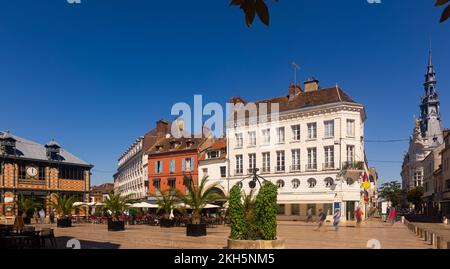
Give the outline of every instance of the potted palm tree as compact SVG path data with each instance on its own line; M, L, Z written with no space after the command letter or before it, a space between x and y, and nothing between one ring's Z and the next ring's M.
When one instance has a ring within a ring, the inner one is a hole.
M15 201L18 210L18 214L16 218L17 223L30 224L31 222L31 218L32 210L38 206L40 205L33 199L31 198L26 198L22 195L21 194L20 198Z
M104 207L107 212L109 216L108 221L108 231L125 231L125 222L121 219L121 215L123 214L126 209L129 202L128 196L122 197L118 194L109 194L104 201L105 206Z
M63 228L67 228L72 226L72 220L71 222L72 212L74 211L80 207L81 206L74 205L78 198L76 196L72 196L62 195L64 196L55 195L49 202L51 206L55 209L57 214L58 214L57 221L57 227Z
M160 227L165 228L175 227L174 226L174 220L170 220L170 215L173 210L176 209L176 205L180 200L181 195L179 191L175 189L171 189L169 190L162 190L158 196L155 196L157 200L158 210L157 208L157 213L163 213L163 217L160 221Z
M215 189L219 183L211 184L208 185L208 178L206 177L201 180L200 184L196 184L193 180L186 178L184 179L187 190L187 194L181 197L182 201L192 209L192 223L186 225L186 230L187 236L207 236L207 229L206 224L201 222L201 213L205 206L209 204L214 203L225 198L225 196L216 192Z

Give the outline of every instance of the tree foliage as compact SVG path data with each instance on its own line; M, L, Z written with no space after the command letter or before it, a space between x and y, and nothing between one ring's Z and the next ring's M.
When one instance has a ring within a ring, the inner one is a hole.
M265 2L267 0L231 0L230 6L239 6L243 11L245 16L245 20L248 27L251 27L252 23L253 23L256 16L258 16L262 23L266 25L267 26L269 26L270 22L270 16L268 7ZM279 1L277 0L273 0L277 2Z
M55 195L54 198L49 201L51 206L55 209L57 213L62 219L67 218L69 218L74 210L75 210L80 207L73 204L78 201L76 196L72 196L62 195L64 196Z
M422 207L423 201L424 190L423 187L417 187L415 188L410 190L407 194L407 200L414 205L416 210L420 211Z
M385 183L382 185L379 191L379 196L391 202L393 206L397 206L400 202L402 196L402 192L401 185L399 182L395 181L390 181L392 182Z
M113 221L119 221L121 216L127 208L128 205L127 205L130 201L128 196L122 196L118 193L119 194L112 194L108 195L104 201L105 205L105 209L111 211L107 214L109 214Z
M437 0L436 4L434 5L437 7L441 7L447 5L442 14L441 17L440 21L441 23L445 21L450 18L450 0Z
M200 184L195 184L195 182L189 178L185 178L184 181L187 189L187 193L185 196L181 196L181 199L185 204L190 206L193 212L193 224L199 224L201 220L201 212L205 206L211 203L214 203L219 200L224 198L224 196L216 192L215 189L220 183L208 184L209 181L207 177L206 177L201 180Z
M39 203L37 202L32 198L25 198L22 194L15 202L16 205L18 210L18 215L24 217L26 217L27 213L28 213L33 209L39 206Z

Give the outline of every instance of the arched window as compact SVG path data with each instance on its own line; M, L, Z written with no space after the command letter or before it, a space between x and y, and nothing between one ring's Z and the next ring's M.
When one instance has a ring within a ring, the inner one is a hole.
M284 187L285 185L285 184L284 180L277 180L276 184L279 189Z
M313 178L309 178L311 179L308 179L308 182L309 188L314 188L317 184L317 180Z
M347 181L347 185L352 185L356 182L355 181L354 179L349 177L348 179L347 177L346 183Z
M298 189L300 185L300 180L298 179L293 179L292 181L292 185L293 189Z
M334 185L334 181L333 178L329 177L327 179L326 177L324 181L326 186L326 187L330 188L331 187Z

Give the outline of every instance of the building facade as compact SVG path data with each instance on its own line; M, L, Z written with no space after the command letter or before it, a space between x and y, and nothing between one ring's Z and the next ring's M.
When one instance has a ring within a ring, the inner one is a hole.
M422 163L423 168L424 166L424 174L423 187L424 193L423 197L424 205L424 214L431 216L437 216L440 209L440 206L439 202L440 198L441 188L439 180L441 171L439 171L441 167L442 159L441 153L444 148L444 144L442 144L436 148L429 153Z
M111 193L114 193L114 184L112 183L105 183L98 186L93 186L91 189L91 203L95 204L95 203L99 202L103 202Z
M228 170L227 147L227 138L221 138L219 139L214 139L211 146L208 147L199 153L199 167L198 171L199 175L199 179L201 180L207 177L209 185L217 185L218 191L221 193L226 194L230 186L228 186L229 181L227 180L229 175Z
M164 137L169 131L169 122L161 120L156 123L156 128L147 133L143 136L139 137L118 159L118 168L116 173L114 176L114 187L115 193L120 193L121 196L127 196L131 199L138 200L142 200L146 198L148 193L148 156L147 152L156 142L158 140Z
M78 197L78 201L83 202L89 202L91 170L93 166L75 156L61 147L57 142L53 140L44 145L16 136L8 132L0 132L0 189L1 193L0 202L0 216L10 217L14 215L16 210L14 204L15 200L20 196L31 197L40 203L40 207L45 209L49 213L50 209L49 200L55 195L73 195Z
M366 114L364 106L356 102L338 86L324 89L320 88L317 80L311 79L306 82L303 90L298 86L291 85L287 96L256 102L257 106L261 104L279 104L279 120L260 121L252 122L247 119L229 123L227 128L229 168L230 175L227 187L240 183L245 191L249 188L243 178L248 177L252 169L258 168L261 176L277 185L279 190L278 201L280 218L299 219L305 217L310 207L316 215L319 209L323 209L326 213L332 214L336 208L341 210L343 219L354 219L354 211L359 206L364 212L369 205L365 201L361 186L364 180L369 180L364 145L364 125ZM239 103L244 105L249 104L241 98L231 97L231 103L235 105ZM376 189L375 182L371 182L370 189Z
M161 191L172 189L176 189L182 193L186 193L185 179L192 180L196 185L198 182L198 159L204 139L200 138L187 137L175 138L168 133L167 133L165 138L158 140L148 152L148 178L149 182L148 195L154 199L154 197L160 195Z
M443 143L443 131L440 112L440 101L438 92L436 86L437 82L436 75L432 61L432 56L430 52L425 79L424 88L425 94L421 97L420 108L420 116L416 121L416 125L410 140L408 152L405 154L401 173L403 190L406 192L416 187L423 186L425 173L423 163L424 159L435 149ZM406 206L406 197L405 196L404 202Z
M450 220L450 130L445 131L445 145L443 150L441 154L442 158L441 182L442 188L442 193L440 201L442 213Z

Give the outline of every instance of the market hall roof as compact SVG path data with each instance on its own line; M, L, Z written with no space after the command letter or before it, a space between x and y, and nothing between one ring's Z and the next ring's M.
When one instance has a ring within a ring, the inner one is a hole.
M43 161L49 161L46 145L43 145L37 143L23 138L12 134L8 132L4 132L0 131L0 139L4 139L7 137L13 138L16 142L16 158L30 159L34 160ZM60 148L59 154L59 158L58 162L65 164L69 164L87 166L93 166L88 163L84 161L62 148ZM47 147L51 142L51 145L60 145L55 141L53 140L47 144Z

